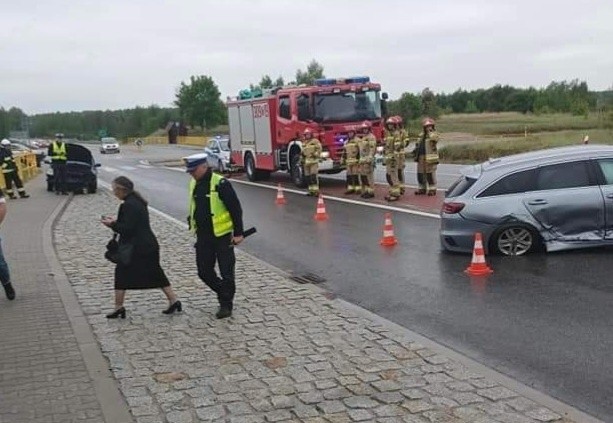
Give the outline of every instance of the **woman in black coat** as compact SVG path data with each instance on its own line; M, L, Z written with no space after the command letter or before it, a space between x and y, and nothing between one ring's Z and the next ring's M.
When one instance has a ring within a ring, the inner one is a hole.
M102 223L119 234L119 244L131 243L133 247L130 262L126 265L118 263L115 269L115 311L105 317L110 318L125 318L126 312L124 307L125 289L146 289L161 288L169 302L168 308L162 312L169 315L177 311L182 311L182 304L177 298L160 264L159 251L159 245L150 225L147 203L139 193L135 191L132 181L122 175L112 181L112 190L116 197L123 201L119 208L117 219L106 216L102 218Z

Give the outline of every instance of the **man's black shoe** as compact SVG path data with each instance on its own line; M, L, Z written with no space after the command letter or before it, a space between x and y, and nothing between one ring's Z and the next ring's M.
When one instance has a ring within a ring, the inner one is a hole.
M11 283L7 283L9 284L3 285L5 291L6 297L10 300L14 300L15 298L15 291Z
M215 316L216 316L217 319L221 319L230 317L232 314L232 310L226 307L220 307Z

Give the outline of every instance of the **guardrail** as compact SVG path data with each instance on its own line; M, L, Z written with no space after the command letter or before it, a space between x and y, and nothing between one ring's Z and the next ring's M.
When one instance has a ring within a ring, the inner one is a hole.
M203 147L207 144L209 137L203 136L178 136L177 139L177 144L182 145L202 146ZM148 137L135 138L128 138L128 143L134 145L136 140L141 139L144 145L152 145L169 144L167 136L160 136L158 137L152 136Z
M36 153L15 153L13 156L15 162L17 166L17 170L20 177L24 183L30 180L34 177L40 172L40 168L37 167ZM3 173L0 173L0 184L3 189L6 187L6 184Z

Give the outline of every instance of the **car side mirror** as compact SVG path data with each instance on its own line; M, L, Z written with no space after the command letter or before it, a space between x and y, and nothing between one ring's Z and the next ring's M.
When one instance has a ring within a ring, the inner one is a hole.
M97 167L101 167L101 163L95 163L95 165L93 166Z
M388 94L387 92L383 92L382 94L382 98L383 100L387 100L388 98Z

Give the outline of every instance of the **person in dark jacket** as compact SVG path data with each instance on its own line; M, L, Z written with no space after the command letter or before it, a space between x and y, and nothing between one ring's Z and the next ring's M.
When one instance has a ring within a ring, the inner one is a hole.
M124 307L125 289L146 289L161 288L169 302L169 307L162 312L169 315L177 311L182 311L182 304L177 298L160 264L159 245L150 225L147 203L139 193L135 191L132 181L122 175L112 181L113 194L123 202L118 211L117 219L103 215L101 222L119 235L119 244L130 243L133 247L130 263L126 265L118 263L115 269L115 311L105 317L110 318L125 318L126 312Z
M189 209L188 221L190 229L197 237L196 247L196 258L199 278L216 293L220 306L216 314L217 319L227 318L232 315L234 297L236 288L235 283L235 259L234 246L242 243L243 235L242 208L235 192L229 181L221 175L213 172L208 162L208 155L203 152L184 158L186 170L192 177L189 187ZM221 279L217 274L215 270L215 263L219 265Z

